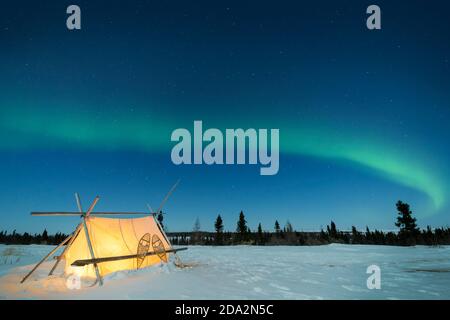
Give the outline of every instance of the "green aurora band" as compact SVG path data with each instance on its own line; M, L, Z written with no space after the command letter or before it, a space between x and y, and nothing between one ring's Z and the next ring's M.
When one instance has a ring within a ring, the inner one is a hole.
M436 210L441 209L445 203L445 189L442 182L438 179L438 175L433 175L431 171L413 159L411 155L400 154L394 150L389 150L389 146L381 144L371 143L367 141L362 142L348 137L337 136L332 132L323 131L319 134L313 130L310 132L295 129L284 133L282 151L302 155L308 155L322 158L339 159L353 163L370 169L385 178L407 187L417 190L424 193L431 199Z
M146 114L127 114L99 116L92 112L62 112L55 108L39 112L13 109L0 111L0 132L3 137L0 143L0 149L4 151L13 150L31 150L41 148L70 148L93 149L102 151L123 150L132 150L148 152L162 152L171 148L170 133L182 124L192 126L192 122L178 121L173 117L162 118L159 114L157 117ZM298 125L280 126L280 153L310 156L327 159L343 160L369 169L389 180L424 193L431 199L435 210L442 208L445 202L445 186L430 169L410 154L387 149L386 145L373 139L362 143L361 135L357 139L334 132L328 127Z

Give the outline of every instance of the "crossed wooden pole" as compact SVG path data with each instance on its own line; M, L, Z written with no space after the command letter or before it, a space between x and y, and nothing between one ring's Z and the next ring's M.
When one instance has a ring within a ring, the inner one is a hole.
M25 282L34 271L45 261L51 256L60 248L68 242L67 246L66 246L61 255L57 256L57 260L52 268L49 273L51 276L60 262L64 255L70 247L83 227L85 234L90 253L92 259L95 259L95 256L86 222L86 220L90 215L93 210L99 199L99 196L96 196L88 210L85 212L83 212L79 195L75 192L76 203L77 201L77 206L82 218L82 222L78 225L74 232L66 238L55 248L46 255L42 260L38 262L28 274L22 279L20 283ZM102 277L101 277L97 263L94 263L94 267L97 279L97 280L101 286L103 283Z

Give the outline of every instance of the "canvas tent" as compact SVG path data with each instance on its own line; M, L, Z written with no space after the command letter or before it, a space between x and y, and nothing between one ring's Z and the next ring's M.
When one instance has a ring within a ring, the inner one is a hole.
M103 276L116 271L136 269L153 265L159 263L169 261L169 254L173 253L177 259L176 252L187 248L173 249L168 239L156 216L162 213L163 206L177 185L178 181L165 197L156 213L149 207L150 213L128 212L92 212L99 199L98 195L94 200L88 210L84 213L78 194L75 195L79 212L32 212L32 215L43 216L53 215L74 216L81 216L81 222L72 234L67 237L64 241L49 253L22 279L21 284L48 258L58 251L62 246L66 245L61 254L57 257L54 265L48 274L51 275L61 260L65 259L65 266L64 271L66 275L77 275L88 278L95 277L101 286ZM138 218L113 218L101 217L105 215L142 215ZM177 264L182 265L179 260Z
M122 219L91 216L85 220L95 257L110 257L132 255L136 254L140 239L146 234L155 235L161 240L165 249L170 251L171 247L160 230L153 216L147 216L138 218ZM65 263L65 271L66 275L75 274L85 277L96 277L95 269L93 264L82 266L71 266L76 260L91 259L91 255L85 232L79 232L75 239L64 255ZM99 263L98 266L100 277L116 271L138 269L138 260L135 258ZM140 268L150 266L161 262L161 259L156 255L152 255L144 257Z

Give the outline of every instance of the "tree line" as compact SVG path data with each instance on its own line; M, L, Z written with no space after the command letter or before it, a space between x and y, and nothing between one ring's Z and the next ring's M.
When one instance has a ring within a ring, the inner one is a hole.
M414 245L450 245L450 227L443 227L433 229L429 226L422 230L418 228L417 223L408 204L401 201L396 202L397 218L395 225L399 232L386 232L379 230L370 230L368 226L364 231L360 231L353 225L350 231L340 231L333 221L319 232L310 232L296 231L288 220L282 229L280 223L276 219L271 231L264 231L260 222L255 230L251 230L248 226L244 213L240 212L238 218L235 231L225 231L223 218L218 214L214 224L215 232L207 232L201 231L200 220L196 219L193 230L189 232L167 232L169 239L174 245L237 245L241 244L254 245L320 245L333 243L354 244L397 245L407 246ZM11 234L6 231L0 231L0 243L7 244L39 244L56 245L62 242L68 235L59 232L50 236L46 229L40 234L18 233L14 230ZM159 214L157 218L163 227L163 215Z
M317 245L334 243L355 244L398 245L404 246L419 245L443 245L450 244L450 227L432 229L429 225L423 230L418 229L417 220L413 216L409 205L401 201L396 202L397 218L395 225L399 232L385 232L376 229L372 231L367 226L365 231L358 231L356 227L352 226L351 231L340 231L333 220L324 230L317 232L301 232L295 230L289 220L282 229L277 219L274 223L273 231L263 231L261 223L259 223L257 229L253 231L248 227L244 213L241 211L237 220L235 232L224 231L223 218L218 214L214 224L215 232L200 232L200 223L198 217L192 232L170 233L168 235L172 243L178 245L236 245L240 244L255 245Z
M26 232L22 234L18 233L14 230L11 234L6 231L0 231L0 243L5 244L21 244L25 245L30 244L56 245L60 244L68 235L59 232L50 236L45 228L44 231L41 233L30 234Z

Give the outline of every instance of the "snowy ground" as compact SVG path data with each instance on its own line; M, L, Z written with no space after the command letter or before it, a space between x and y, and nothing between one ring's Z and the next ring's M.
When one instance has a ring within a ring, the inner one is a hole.
M273 247L239 246L227 247L214 247L192 246L187 250L179 253L184 262L196 262L198 266L188 269L178 269L172 264L135 271L120 272L106 276L104 286L89 287L85 284L81 290L71 290L67 288L61 265L53 277L46 277L53 261L44 263L31 278L23 284L19 284L20 280L32 266L36 262L51 250L52 246L10 246L0 245L0 299L28 298L35 299L450 299L450 246L434 248L428 247L400 247L344 245L332 244L327 246ZM368 290L366 284L367 277L366 268L374 263L381 268L381 290Z

